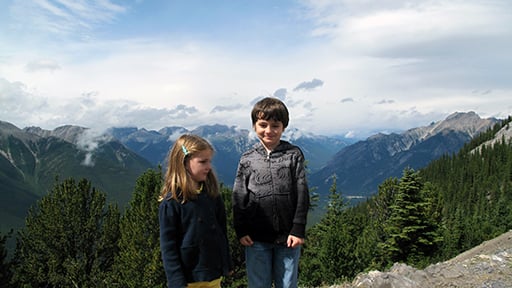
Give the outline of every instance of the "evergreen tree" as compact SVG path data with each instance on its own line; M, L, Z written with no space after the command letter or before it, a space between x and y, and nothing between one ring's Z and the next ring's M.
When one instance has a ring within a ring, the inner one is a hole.
M120 287L165 287L166 281L161 256L159 240L158 199L162 183L161 171L148 170L137 179L133 195L128 207L121 219L120 229L121 235L119 242L119 253L115 260L115 274L113 282Z
M324 282L323 271L324 264L321 260L319 256L319 251L321 246L322 236L321 230L320 230L318 225L315 225L307 230L307 238L303 246L303 250L299 264L299 282L301 286L308 287L319 287Z
M395 262L404 262L412 264L417 264L421 262L424 257L431 255L435 247L437 238L435 233L436 229L432 226L432 222L427 217L429 209L429 202L424 199L422 194L423 184L420 180L418 173L408 168L404 170L403 176L400 181L394 203L390 206L391 212L390 216L384 228L388 236L385 242L381 245L387 258L388 264L392 264Z
M236 234L233 224L232 190L222 184L221 185L220 190L221 196L224 202L226 210L227 224L227 235L229 243L231 255L233 262L233 273L230 277L225 277L222 283L222 287L247 287L247 283L245 265L245 251L244 246L241 245Z
M300 280L303 285L310 286L317 286L328 283L333 283L338 280L351 276L355 262L353 256L353 252L355 241L355 236L361 233L356 227L362 228L361 223L354 223L350 217L350 214L344 212L346 204L341 195L337 190L336 176L332 176L332 182L329 192L329 200L327 206L327 211L323 218L315 226L308 230L308 237L304 247L304 253L300 263L302 272L300 276Z
M405 262L420 268L432 263L446 260L461 252L473 247L512 228L512 144L504 139L490 146L481 146L482 143L494 138L497 131L508 126L512 118L509 117L508 122L496 126L491 130L478 136L470 143L464 146L456 156L444 155L418 172L406 168L401 179L391 178L384 181L379 187L379 193L366 201L352 207L346 207L340 210L331 203L328 209L341 212L338 217L327 217L328 213L315 225L308 230L308 238L304 246L304 253L300 264L302 284L308 287L315 287L336 282L332 277L337 272L338 280L343 277L353 277L354 273L376 269L382 270L395 262ZM335 260L340 255L344 255L343 261ZM332 270L333 265L337 265L338 272ZM340 243L336 250L334 243ZM354 243L352 246L344 243Z
M390 216L391 212L391 206L394 204L396 196L398 192L398 186L399 180L396 178L387 178L378 188L378 192L376 196L372 198L372 201L369 201L369 211L373 221L378 224L374 227L378 230L376 232L378 236L380 241L383 242L388 238L388 236L382 224L387 222Z
M105 281L111 268L116 245L118 230L116 225L119 214L117 207L110 205L105 209L106 199L105 194L91 187L91 183L83 178L77 183L71 178L60 183L56 183L52 191L38 202L36 206L31 208L26 219L25 227L19 231L15 255L15 270L14 281L18 287L107 287Z
M6 242L10 235L1 235L0 233L0 287L9 287L10 280L12 276L11 267L10 263L8 260L8 255L6 246Z
M329 200L327 206L327 212L324 218L320 221L319 226L321 233L320 250L318 252L318 256L323 264L323 281L327 281L324 283L331 283L344 273L341 270L345 260L344 249L348 241L345 226L341 226L347 223L342 223L340 218L342 214L345 204L341 195L337 189L337 180L336 176L332 176L332 184L329 191Z

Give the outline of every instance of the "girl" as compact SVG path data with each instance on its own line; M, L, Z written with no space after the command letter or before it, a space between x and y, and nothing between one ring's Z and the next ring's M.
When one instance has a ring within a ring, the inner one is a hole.
M227 236L226 214L224 204L219 194L219 185L211 165L214 149L206 140L198 136L185 134L180 137L174 144L169 153L168 160L168 167L160 196L159 215L161 251L168 287L220 287L221 277L228 275L232 267Z

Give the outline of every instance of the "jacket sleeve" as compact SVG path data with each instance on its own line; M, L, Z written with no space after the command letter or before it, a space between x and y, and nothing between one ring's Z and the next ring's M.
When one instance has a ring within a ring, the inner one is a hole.
M164 270L166 275L168 287L186 287L187 283L182 268L179 250L180 248L180 233L179 228L180 218L179 213L177 213L176 207L172 205L171 201L163 200L159 207L160 242L160 245Z
M309 209L310 202L308 185L306 180L305 161L304 157L302 153L299 148L299 152L295 164L294 171L295 187L297 195L297 204L294 217L293 222L292 228L290 234L301 238L305 238L305 234L307 218L307 214Z
M249 234L247 218L248 214L249 197L250 197L247 185L247 177L243 167L243 157L238 166L237 173L233 187L232 199L234 228L238 238L239 239Z

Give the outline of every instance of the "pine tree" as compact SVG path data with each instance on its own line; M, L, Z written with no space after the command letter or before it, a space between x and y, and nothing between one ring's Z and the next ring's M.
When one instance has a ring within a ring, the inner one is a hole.
M115 225L120 214L115 206L109 206L105 209L106 201L105 194L91 187L91 183L83 178L77 183L71 178L60 183L56 183L52 191L41 199L36 206L30 209L27 217L25 227L18 233L15 255L15 270L14 281L18 286L41 287L106 287L104 280L111 268L116 245L118 229Z
M388 236L385 242L381 245L387 257L388 265L397 262L404 262L412 264L418 264L424 257L429 256L433 253L438 237L436 237L436 228L432 226L432 221L427 217L430 206L430 202L422 197L423 190L423 184L420 179L418 173L409 168L404 170L403 175L400 181L394 203L390 206L391 214L384 228Z
M115 269L114 284L120 287L165 287L166 281L162 262L159 242L158 199L162 183L161 171L148 170L137 179L133 195L128 207L121 219L121 223L120 227L121 235L119 242L119 253L115 263Z
M327 206L327 211L323 218L313 227L308 232L308 237L304 247L304 253L301 262L301 284L309 286L316 286L327 283L333 283L338 280L351 276L354 269L350 266L355 263L353 256L354 245L356 242L354 237L362 232L357 230L361 223L354 224L353 219L350 214L345 212L346 204L341 194L337 189L336 177L332 176L332 182L329 192L329 200Z
M10 263L8 260L8 255L6 246L6 242L10 235L1 235L0 233L0 287L9 287L9 283L12 276L11 267Z
M227 235L228 239L230 248L231 257L233 261L233 274L230 276L225 278L222 282L222 287L247 287L247 283L245 265L245 251L244 246L241 245L235 231L233 224L232 190L222 184L221 183L220 190L221 196L224 202L225 207L226 211L227 223Z

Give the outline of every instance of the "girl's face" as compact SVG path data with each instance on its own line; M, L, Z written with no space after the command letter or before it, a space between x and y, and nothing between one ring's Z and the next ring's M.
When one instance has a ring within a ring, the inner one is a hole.
M257 136L264 146L270 151L274 149L280 142L281 137L284 130L283 124L281 121L269 120L258 119L254 125L254 129Z
M211 169L211 162L213 155L213 151L209 150L206 150L195 153L186 163L185 166L193 181L198 183L206 180L207 176Z

